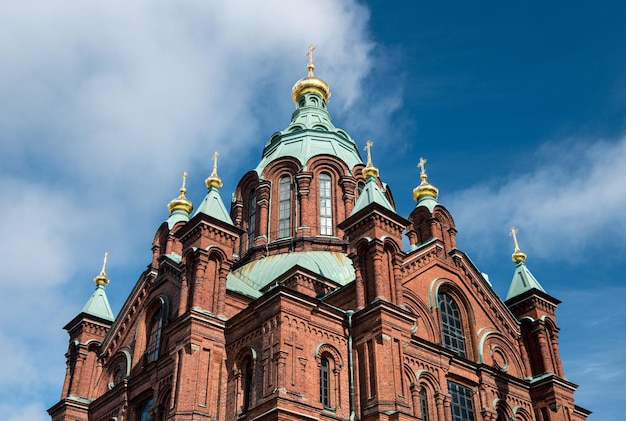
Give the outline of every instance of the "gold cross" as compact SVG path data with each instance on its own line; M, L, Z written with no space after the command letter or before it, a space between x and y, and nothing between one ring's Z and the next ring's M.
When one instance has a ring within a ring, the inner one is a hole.
M421 156L419 162L417 166L420 168L421 168L421 175L425 175L426 174L425 169L425 163L428 161L422 157Z
M106 266L108 254L108 250L107 252L105 252L103 264L101 272L101 275L105 275Z
M217 169L217 159L219 155L219 154L216 150L213 155L213 173L215 173L216 175Z
M512 227L510 232L509 235L513 237L514 241L515 252L520 250L519 248L518 241L516 235L518 233L518 229Z
M373 142L370 140L369 139L366 143L366 145L364 148L365 151L366 149L368 156L368 160L367 165L370 166L372 165L371 154L371 147L373 146Z
M308 69L308 77L314 77L314 72L315 66L313 62L313 52L316 48L316 46L312 44L310 44L308 52L304 55L309 57L309 62L307 67Z
M182 179L182 185L181 190L185 190L186 179L188 175L187 171L185 169Z
M305 57L309 56L309 64L313 64L313 52L317 47L316 45L310 44L309 49L305 55Z

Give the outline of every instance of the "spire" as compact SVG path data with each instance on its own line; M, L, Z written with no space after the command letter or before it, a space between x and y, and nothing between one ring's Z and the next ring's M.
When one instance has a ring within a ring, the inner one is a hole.
M219 155L220 154L216 151L215 150L213 157L213 169L211 174L205 181L207 188L215 187L216 188L221 188L223 184L221 179L217 174L217 159Z
M170 211L170 215L167 220L169 229L172 229L177 222L189 222L189 216L193 210L193 205L191 201L185 197L186 189L185 185L188 173L185 171L182 178L182 184L179 196L168 203L168 210Z
M309 57L309 61L307 66L308 72L308 76L299 80L292 88L292 97L294 102L297 102L299 97L305 93L310 92L318 93L327 103L331 95L330 89L327 83L321 79L315 77L314 74L315 64L314 66L313 51L317 48L315 45L311 44L308 51L305 55L305 57Z
M523 262L526 260L526 254L524 253L520 250L516 234L520 231L513 227L510 232L509 235L513 237L514 243L514 251L512 255L512 261L516 263Z
M96 285L96 289L82 310L82 312L109 321L113 321L114 317L105 292L105 285L109 284L109 279L106 273L106 267L108 252L105 252L103 264L101 271L94 279Z
M368 140L364 149L367 151L368 157L367 165L365 167L362 172L366 179L366 183L351 213L352 216L367 206L372 203L377 203L389 210L395 212L392 206L378 186L377 179L379 172L377 168L373 165L371 157L371 148L373 144L372 140Z
M413 197L416 202L416 206L425 205L432 212L433 208L437 204L438 192L439 194L438 188L434 186L427 182L427 175L425 169L425 165L427 160L420 156L420 160L417 166L421 169L420 178L422 183L413 190Z
M195 213L194 216L200 213L203 213L211 216L223 222L233 225L232 219L227 211L219 194L219 188L221 188L223 184L221 179L217 174L217 159L220 154L216 151L213 156L213 169L211 174L205 181L208 190L207 194Z
M368 158L367 163L365 167L362 172L363 174L366 178L373 177L378 177L379 172L377 168L373 166L372 162L371 153L371 146L373 146L373 142L371 140L367 140L365 148L363 149L367 151L367 156Z
M514 251L512 255L512 260L516 263L516 267L506 299L507 300L518 296L530 290L535 289L545 293L543 288L525 265L526 256L527 255L520 250L516 234L519 232L516 228L512 228L509 234L514 240Z

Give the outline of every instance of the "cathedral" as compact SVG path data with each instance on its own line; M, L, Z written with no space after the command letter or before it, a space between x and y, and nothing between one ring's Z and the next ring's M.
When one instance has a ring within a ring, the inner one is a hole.
M60 401L48 410L53 421L281 420L370 421L585 421L591 412L574 404L576 385L567 380L561 363L555 310L560 301L546 292L528 268L513 229L512 281L505 301L500 298L466 254L456 248L456 227L451 214L438 200L438 189L428 182L424 159L420 159L421 183L412 190L415 207L407 217L397 214L390 186L383 182L372 158L372 142L366 142L366 161L349 133L333 125L327 106L331 94L328 83L315 76L311 48L307 76L296 82L291 93L296 108L287 127L268 138L257 166L244 174L233 193L229 212L221 196L216 152L204 199L196 208L186 196L185 176L178 196L168 204L169 215L157 230L152 243L152 260L137 281L117 316L113 314L106 295L106 261L95 281L96 289L80 313L65 326L69 336L66 371Z

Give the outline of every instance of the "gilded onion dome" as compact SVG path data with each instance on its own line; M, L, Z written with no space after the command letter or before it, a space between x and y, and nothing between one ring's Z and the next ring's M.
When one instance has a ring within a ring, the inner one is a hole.
M180 189L180 193L178 197L169 202L168 206L168 210L172 213L176 210L182 210L189 214L193 211L193 205L191 201L185 197L186 189L185 185L186 181L187 173L186 170L183 174L182 185Z
M309 50L305 56L309 56L308 71L308 76L297 81L292 89L292 98L295 103L302 94L310 92L318 93L327 103L331 95L329 86L325 81L314 76L314 71L315 67L313 61L313 52L317 46L310 45Z
M205 181L206 186L210 189L212 187L221 188L223 184L221 179L217 174L217 159L219 155L220 154L216 151L213 156L213 169L211 174Z
M427 160L421 157L418 166L421 170L420 178L422 183L413 190L413 198L417 203L422 197L429 196L437 200L439 191L437 187L434 186L427 182L427 175L425 171L425 164Z

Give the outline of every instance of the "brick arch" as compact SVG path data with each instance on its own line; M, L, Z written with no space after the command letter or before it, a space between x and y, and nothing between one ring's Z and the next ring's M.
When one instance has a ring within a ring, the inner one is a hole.
M507 420L512 418L513 412L513 411L506 401L507 400L499 399L501 398L497 398L492 401L493 408L497 413L501 413L505 416Z
M344 365L342 356L339 352L334 346L324 342L317 345L314 352L314 356L317 362L318 366L321 364L321 357L325 354L330 355L334 363L338 369L341 369Z
M441 391L441 387L438 379L434 374L427 370L419 370L415 373L417 380L418 384L426 387L428 391L433 394Z
M416 331L417 336L427 340L430 342L436 342L438 337L434 319L433 319L432 314L428 311L428 307L419 296L415 292L408 288L403 289L404 304L411 312L418 317Z
M519 352L519 348L511 345L510 341L501 333L496 331L488 331L483 334L479 342L479 356L481 361L513 376L523 378L529 374L525 368L523 361Z
M288 173L292 176L301 170L302 166L299 160L295 158L291 157L282 157L278 159L273 161L265 167L262 174L263 178L271 180L278 180L278 178L284 174Z
M435 320L439 320L439 343L443 343L443 334L441 331L441 318L439 306L439 294L447 294L453 299L459 308L461 315L461 321L463 330L463 334L465 338L465 358L471 360L475 360L477 345L475 339L475 321L471 303L465 293L457 284L450 280L445 278L434 279L431 285L431 294L430 298Z
M531 421L534 419L533 418L528 410L520 406L517 406L513 407L512 412L514 416L516 421Z

